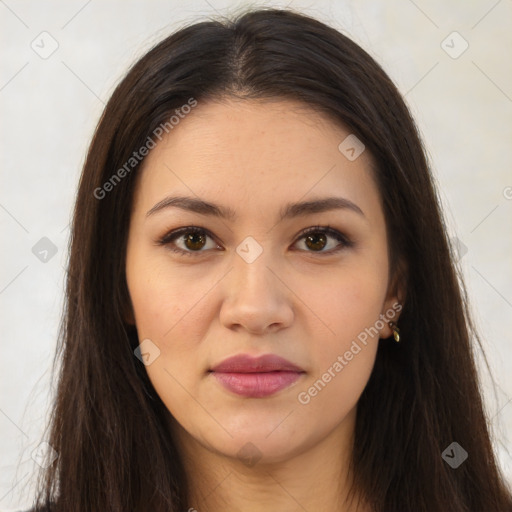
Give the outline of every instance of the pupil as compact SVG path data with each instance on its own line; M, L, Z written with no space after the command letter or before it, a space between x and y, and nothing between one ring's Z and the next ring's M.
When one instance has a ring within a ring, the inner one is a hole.
M204 237L202 234L198 233L192 233L187 236L185 241L185 245L190 249L199 249L204 245ZM192 246L189 245L188 242L191 242ZM201 245L201 241L202 243L203 245Z
M326 237L325 234L319 233L321 234L309 235L307 236L306 241L307 246L312 249L323 249L325 246ZM317 239L321 239L320 246L319 245L319 244L314 242L315 238ZM310 242L312 243L313 247L308 243Z

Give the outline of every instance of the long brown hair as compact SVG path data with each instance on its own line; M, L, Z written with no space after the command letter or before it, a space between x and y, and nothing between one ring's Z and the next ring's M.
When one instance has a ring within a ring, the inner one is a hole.
M136 329L124 322L130 303L125 276L126 244L135 179L140 162L122 173L122 180L111 180L156 129L191 98L200 103L224 95L250 99L296 99L350 128L372 154L387 225L392 276L404 284L406 299L399 322L402 340L399 345L380 340L374 370L358 404L352 467L355 487L378 512L429 511L512 511L512 498L497 465L488 430L474 361L473 344L481 345L469 315L465 289L449 245L439 201L416 126L396 87L378 64L349 38L320 22L289 10L257 9L230 20L200 22L180 30L158 44L133 66L114 92L97 126L80 179L72 226L65 303L54 372L59 361L57 394L48 429L48 441L59 455L53 464L40 474L37 506L54 504L51 510L82 512L175 511L187 509L188 482L174 442L168 431L165 407L151 385L143 365L133 353L139 342ZM454 470L442 457L442 451L455 441L468 453L468 459Z

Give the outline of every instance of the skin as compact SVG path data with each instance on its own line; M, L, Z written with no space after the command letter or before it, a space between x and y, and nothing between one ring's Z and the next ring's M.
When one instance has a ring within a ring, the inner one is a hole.
M181 451L190 484L189 506L201 511L239 510L250 511L283 510L365 511L369 508L346 500L350 476L347 468L351 453L357 402L372 372L379 340L393 334L387 322L338 373L306 405L299 402L298 395L312 386L351 346L356 337L400 301L389 280L388 241L379 192L371 174L372 158L367 150L351 162L337 148L351 132L304 105L286 100L265 101L228 99L200 104L148 154L136 184L127 248L126 275L132 306L126 320L136 325L140 341L149 339L161 352L146 368L151 382L169 411L169 430ZM242 354L278 354L306 370L295 384L267 398L245 398L225 390L207 370L231 355ZM364 215L348 209L340 209L279 221L279 210L288 202L311 200L327 196L345 197L360 207ZM192 196L231 208L238 215L234 221L169 207L148 216L147 212L168 195ZM355 243L332 254L325 253L340 243L330 235L311 247L299 233L315 225L334 227ZM182 236L165 246L157 243L167 232L188 226L198 226L212 233L203 244L185 244ZM248 235L254 238L264 251L250 264L235 251ZM238 453L243 447L259 459L253 464ZM189 256L172 253L171 246L197 252Z

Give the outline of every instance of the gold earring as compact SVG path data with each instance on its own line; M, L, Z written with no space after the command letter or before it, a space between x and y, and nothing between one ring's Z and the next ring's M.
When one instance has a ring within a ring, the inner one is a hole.
M393 331L393 336L395 340L395 342L399 342L400 340L400 330L394 322L389 322L389 325Z

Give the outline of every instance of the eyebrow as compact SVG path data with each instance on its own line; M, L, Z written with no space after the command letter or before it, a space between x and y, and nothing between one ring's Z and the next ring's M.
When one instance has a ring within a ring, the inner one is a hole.
M203 215L212 216L232 221L236 219L236 213L233 209L202 200L198 198L183 196L168 196L156 204L146 213L146 218L156 213L172 207L197 213ZM327 197L309 201L290 203L286 204L280 211L280 221L297 217L339 209L344 209L355 212L366 219L364 214L360 207L348 199L341 197Z

